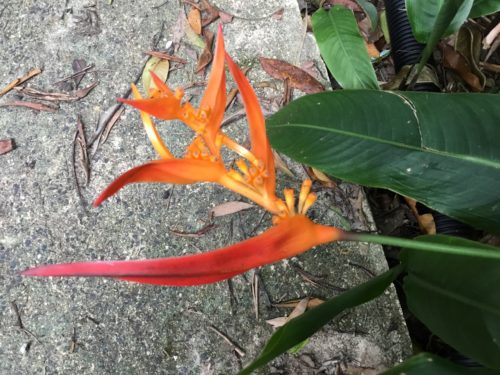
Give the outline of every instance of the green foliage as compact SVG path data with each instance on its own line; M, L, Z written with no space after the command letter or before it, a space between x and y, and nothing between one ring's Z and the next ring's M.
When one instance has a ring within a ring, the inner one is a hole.
M494 13L500 11L500 1L496 0L475 0L469 15L470 18L475 18Z
M437 356L427 353L422 353L412 357L401 364L381 374L382 375L402 375L400 374L412 375L488 375L499 374L496 371L483 368L468 368L456 365Z
M345 8L337 5L328 11L321 9L315 12L312 17L312 22L315 36L323 58L331 73L342 87L347 89L352 88L378 89L377 79L365 46L363 39L360 34L358 28L355 18L351 10Z
M428 43L432 36L438 40L443 36L449 35L457 31L465 21L471 9L474 0L424 0L406 0L406 7L408 16L415 38L421 43Z
M292 348L312 335L332 319L345 310L365 303L381 295L384 291L402 271L402 267L396 267L354 288L335 297L291 320L286 324L278 329L269 340L260 355L237 375L249 374L256 369L264 365L281 354Z
M409 309L414 315L443 340L462 353L488 367L500 370L500 298L496 286L500 284L500 260L443 253L428 253L412 250L403 250L401 258L408 274L404 280L404 288ZM496 254L500 253L500 249L459 238L444 236L420 236L415 241L420 241L481 248Z
M445 214L494 233L500 233L500 197L498 186L500 179L500 150L496 141L500 136L500 113L497 109L500 104L500 96L483 94L446 94L403 92L387 92L364 90L343 90L312 95L300 98L270 117L267 122L269 137L274 148L295 159L342 179L367 186L386 188L417 200Z

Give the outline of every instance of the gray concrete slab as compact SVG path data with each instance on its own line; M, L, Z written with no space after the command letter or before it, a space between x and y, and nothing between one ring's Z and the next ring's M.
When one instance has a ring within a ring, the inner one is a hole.
M338 288L350 288L370 278L366 270L378 275L388 267L379 246L340 244L321 246L299 257L261 268L260 315L255 318L250 287L253 272L217 284L191 288L156 287L99 279L32 279L16 276L16 272L33 265L76 260L150 258L196 252L228 245L269 227L270 221L259 208L216 219L216 228L197 238L178 237L169 230L196 231L205 225L209 208L240 197L210 184L181 187L142 184L130 186L97 210L88 205L110 181L127 169L155 157L135 111L127 110L92 160L90 184L82 188L83 202L78 197L74 183L71 155L77 115L81 115L90 137L101 113L111 106L140 72L144 59L143 51L151 48L155 36L161 49L172 39L180 8L178 1L99 1L94 5L83 1L23 0L0 5L0 88L32 67L44 67L44 73L28 82L31 87L54 89L53 82L70 74L73 60L79 58L96 65L99 84L89 96L77 102L63 104L56 113L35 112L24 108L0 108L0 138L14 138L18 148L0 158L0 374L231 374L255 357L273 330L264 321L290 312L271 306L275 302L308 296L328 298L338 294ZM344 314L311 339L299 354L281 356L267 371L310 374L324 366L329 374L341 360L353 367L383 368L397 362L409 354L410 345L395 293L391 288L381 299ZM292 0L242 2L226 0L216 2L221 9L236 16L225 28L227 50L243 66L253 66L249 76L254 84L270 79L258 68L257 59L261 56L281 58L296 63L313 58L320 67L319 55L310 36L305 36L297 4ZM320 200L311 213L318 222L361 229L374 228L362 191L356 186L342 184L337 188L319 192ZM193 72L195 63L185 43L177 53L191 62L187 67L172 72L168 81L172 87L200 80ZM189 139L189 131L175 123L165 126L169 147L178 152ZM292 263L315 275L324 275L329 287L314 286L304 281L293 267ZM300 186L302 168L292 165L296 178L279 174L279 186ZM243 359L209 327L217 327L246 351ZM260 88L257 93L270 110L279 90ZM242 141L246 136L244 121L230 125L229 132ZM17 305L26 331L19 329L12 302ZM285 8L281 21L269 16L278 8ZM189 90L196 102L201 90ZM94 78L90 74L82 84L89 84ZM1 102L15 98L11 92Z

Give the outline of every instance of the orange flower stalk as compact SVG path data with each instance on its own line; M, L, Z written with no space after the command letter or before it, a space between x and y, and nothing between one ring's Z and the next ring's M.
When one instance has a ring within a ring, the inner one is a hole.
M156 88L151 90L147 99L142 98L136 87L132 86L133 100L123 99L119 100L140 110L141 117L151 142L161 158L131 169L120 176L108 186L94 202L96 207L127 184L141 182L157 182L183 184L213 181L255 202L273 214L274 227L258 236L228 247L201 254L148 260L83 262L49 265L27 270L20 274L30 276L99 276L152 284L169 285L194 285L210 283L233 277L250 269L302 253L316 245L341 239L344 232L336 228L315 224L305 216L308 210L316 199L315 194L310 192L311 180L304 181L296 204L293 189L284 189L284 201L275 195L275 173L273 155L266 135L265 122L257 97L244 74L225 52L222 31L219 27L213 66L206 90L198 108L194 108L191 103L182 101L183 93L179 88L174 93L155 74L151 73ZM226 98L225 60L240 92L245 108L250 129L251 149L246 149L221 131L220 127L224 114ZM180 119L195 132L195 136L182 158L176 158L163 142L150 116L165 120ZM220 155L223 146L240 156L236 162L237 170L225 166Z

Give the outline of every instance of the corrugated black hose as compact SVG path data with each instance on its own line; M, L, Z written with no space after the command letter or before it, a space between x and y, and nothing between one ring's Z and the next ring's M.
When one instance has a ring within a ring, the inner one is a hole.
M409 20L406 11L405 0L385 0L386 13L391 42L391 49L395 67L396 73L400 71L404 66L417 64L425 45L420 43L414 38ZM418 208L420 213L432 213L436 227L437 233L450 235L467 238L473 238L475 234L475 230L469 226L453 219L436 211L419 204ZM469 367L477 367L481 365L455 351L452 351L449 355L451 360L462 365ZM432 83L417 83L414 86L412 90L417 91L435 92L440 91L438 87Z

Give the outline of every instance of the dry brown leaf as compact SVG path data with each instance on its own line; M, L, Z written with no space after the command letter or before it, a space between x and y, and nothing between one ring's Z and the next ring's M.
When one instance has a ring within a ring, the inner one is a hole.
M255 207L254 205L245 202L235 201L230 202L226 202L216 206L209 211L210 216L217 217L233 214L247 209Z
M436 229L434 220L432 214L428 213L426 214L420 215L417 208L417 202L413 199L405 197L407 203L411 209L416 218L420 228L424 233L429 234L436 234Z
M10 83L3 89L0 92L0 97L2 96L11 90L15 87L23 83L42 72L42 70L38 68L34 68L27 73L23 76L16 79Z
M323 186L327 187L332 188L336 186L336 183L327 176L326 174L319 170L311 167L312 168L308 168L308 173L312 180L315 181L319 181Z
M0 155L2 155L7 153L11 151L15 148L15 143L13 139L2 139L4 140L0 140Z
M288 301L280 303L274 304L272 305L276 307L289 308L294 308L299 304L301 300L300 299L296 299ZM318 306L324 302L325 301L319 298L310 298L307 305L307 308L313 308L317 306Z
M444 43L440 43L439 46L442 52L443 56L443 66L456 72L467 84L471 89L473 91L479 92L482 88L479 77L478 77L472 72L470 67L468 63L464 57L450 46Z
M282 20L284 13L285 8L279 8L279 9L275 11L272 15L272 18L276 20Z
M273 149L272 151L273 153L275 163L275 167L279 170L288 175L291 177L294 177L294 175L290 170L287 165L278 153Z
M373 58L377 58L380 57L380 53L374 44L375 43L371 43L365 42L365 45L367 49L369 57Z
M13 101L2 103L1 102L0 107L7 107L12 106L25 107L34 110L38 111L55 112L58 110L59 106L57 105L53 105L51 106L39 103L16 100L17 101Z
M305 312L308 306L309 298L310 297L306 297L298 302L294 309L290 314L288 317L278 317L273 319L267 320L266 321L267 323L272 325L274 329L282 326L288 322L288 321L301 315Z
M198 60L197 66L195 72L198 73L202 73L204 69L204 68L208 66L212 60L213 56L211 50L214 38L214 33L208 30L203 30L203 38L205 42L205 47L203 51Z
M188 22L191 27L193 31L199 35L201 35L202 31L201 17L201 13L200 10L193 6L189 12L187 18L188 18Z
M288 80L288 84L292 87L309 94L321 92L325 90L322 84L308 73L302 69L282 60L266 58L261 57L259 60L263 69L272 77L283 81Z
M155 51L151 50L149 51L145 51L144 54L157 57L163 59L183 64L187 64L189 62L188 61L182 58L168 54L168 53L161 51Z
M325 7L330 7L336 5L341 5L349 9L354 11L361 12L362 10L356 2L352 0L328 0L323 3L324 8Z
M231 23L233 20L234 16L228 13L221 11L219 11L218 14L220 18L222 23L224 24Z
M210 24L218 18L219 18L219 10L217 7L213 6L206 0L201 0L202 6L202 11L208 13L207 16L202 18L202 26L204 27Z

